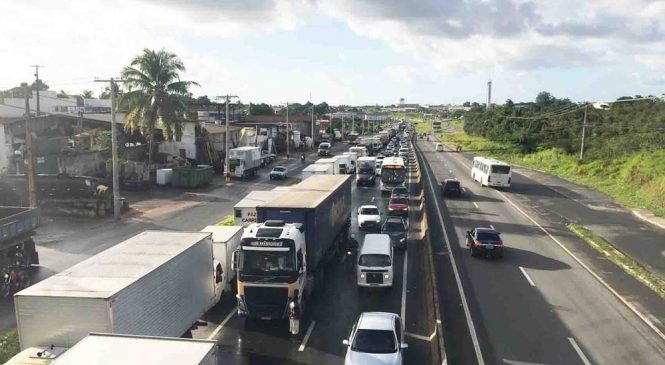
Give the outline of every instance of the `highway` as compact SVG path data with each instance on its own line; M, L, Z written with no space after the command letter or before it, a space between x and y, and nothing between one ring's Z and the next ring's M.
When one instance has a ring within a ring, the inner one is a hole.
M443 312L446 346L450 363L519 364L665 364L665 341L571 255L571 251L566 248L575 238L559 226L552 226L535 211L510 197L508 193L496 189L480 187L470 179L470 161L457 153L434 152L434 143L418 139L417 146L420 152L430 237L441 237L432 240ZM507 248L503 260L472 259L465 245L465 232L474 227L494 227L500 232ZM438 184L444 178L458 177L464 189L463 198L442 200ZM453 264L459 275L460 294L455 278ZM522 178L514 173L513 182L517 186Z

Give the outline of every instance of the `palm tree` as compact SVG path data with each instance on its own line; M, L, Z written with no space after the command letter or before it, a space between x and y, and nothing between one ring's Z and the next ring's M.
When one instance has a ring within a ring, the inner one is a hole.
M81 96L82 97L85 99L90 99L94 97L93 92L92 90L87 90L87 89L82 91Z
M149 163L152 167L155 128L159 126L165 140L171 140L175 135L178 140L182 134L182 123L185 119L186 107L184 98L189 95L188 89L192 85L199 86L196 82L180 80L179 72L186 71L183 62L174 54L164 50L156 51L144 49L142 53L134 58L128 66L124 68L121 74L129 91L120 96L119 105L127 110L124 122L126 130L132 131L140 128L142 134L147 137L149 145Z

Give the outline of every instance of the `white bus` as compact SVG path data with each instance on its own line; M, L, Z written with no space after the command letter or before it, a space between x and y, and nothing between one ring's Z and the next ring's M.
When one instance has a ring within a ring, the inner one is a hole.
M474 157L471 173L473 179L481 184L481 186L510 187L511 181L511 172L512 168L509 164L489 158L483 157Z
M405 186L406 176L406 168L403 159L399 157L384 157L381 168L381 191L384 193L391 193L393 188Z

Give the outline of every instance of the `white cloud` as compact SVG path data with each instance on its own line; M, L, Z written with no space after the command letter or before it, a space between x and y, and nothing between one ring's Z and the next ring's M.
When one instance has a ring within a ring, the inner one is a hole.
M414 67L403 65L398 65L394 66L386 66L383 71L393 80L399 83L412 83L416 75L416 70Z

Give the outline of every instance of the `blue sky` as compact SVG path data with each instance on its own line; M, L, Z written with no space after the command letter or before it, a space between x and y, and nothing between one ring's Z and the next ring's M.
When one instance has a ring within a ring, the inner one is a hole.
M179 54L188 69L183 78L198 81L202 87L191 90L197 95L238 94L243 102L304 102L312 95L313 102L327 101L332 104L391 104L403 97L409 102L432 104L486 100L486 80L493 79L493 101L531 101L540 90L575 100L610 100L623 95L661 95L665 90L665 2L642 0L625 1L597 0L586 4L571 0L547 1L509 0L424 0L409 2L394 0L375 1L367 0L189 0L117 0L112 3L95 0L64 1L0 2L0 53L3 57L0 90L32 79L31 64L43 64L42 77L53 89L76 93L88 88L98 93L102 85L91 82L96 77L114 76L143 48L166 49ZM35 25L25 28L26 19Z

